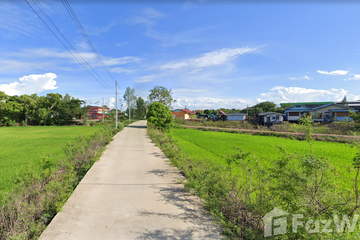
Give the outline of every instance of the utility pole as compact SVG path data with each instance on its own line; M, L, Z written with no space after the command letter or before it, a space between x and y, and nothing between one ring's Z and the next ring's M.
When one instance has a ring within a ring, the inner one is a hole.
M116 123L116 129L118 129L118 103L117 88L117 80L116 83L116 119L115 117Z
M130 123L131 116L130 111L130 90L128 93L128 101L129 115L129 125Z
M102 113L103 117L102 118L102 122L104 122L104 96L102 99L103 109Z

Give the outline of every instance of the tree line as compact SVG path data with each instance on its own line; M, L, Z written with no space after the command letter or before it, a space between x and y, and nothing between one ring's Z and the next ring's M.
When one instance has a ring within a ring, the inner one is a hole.
M79 118L87 116L87 108L82 107L84 101L71 97L68 93L64 96L58 93L49 93L45 96L38 96L37 94L14 96L9 96L0 91L0 125L13 126L17 123L23 125L67 125L73 122L73 118Z

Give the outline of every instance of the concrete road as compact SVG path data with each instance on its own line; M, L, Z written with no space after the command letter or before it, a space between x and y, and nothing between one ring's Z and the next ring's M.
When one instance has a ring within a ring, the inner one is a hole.
M123 131L117 134L99 161L95 163L75 190L64 206L62 212L58 213L41 236L39 240L74 239L123 239L127 240L134 239L221 239L220 230L213 222L208 212L200 206L200 199L186 192L182 184L179 184L179 179L183 179L177 168L170 166L167 158L146 134L146 121L140 121L126 127Z

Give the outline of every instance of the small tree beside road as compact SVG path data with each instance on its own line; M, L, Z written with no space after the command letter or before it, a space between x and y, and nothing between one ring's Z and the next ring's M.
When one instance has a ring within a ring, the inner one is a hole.
M169 108L163 104L158 102L154 102L149 105L147 114L146 115L147 121L149 126L153 126L163 131L168 131L173 125L173 120L174 118Z

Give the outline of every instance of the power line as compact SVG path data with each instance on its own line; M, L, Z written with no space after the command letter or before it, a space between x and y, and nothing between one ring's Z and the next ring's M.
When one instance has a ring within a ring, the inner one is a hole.
M89 67L87 68L85 64L80 61L73 53L61 40L54 32L49 26L31 5L27 0L25 0L26 2L29 6L40 19L47 27L58 40L67 50L77 61L91 76L105 88L108 88L100 82L92 73L89 69L90 68L91 69L98 75L94 70L82 57L78 52L69 42L66 38L56 26L47 14L45 14L45 10L41 7L41 9L38 4L34 1L34 2L40 9L49 20L56 28L64 38L67 42L74 50L87 65Z
M34 2L39 8L47 18L53 25L63 37L66 41L71 47L86 64L103 82L109 89L113 90L97 73L87 62L81 55L71 44L58 28L47 13L46 12L44 8L42 7L41 3L37 0L33 0Z
M112 78L115 82L116 80L115 79L110 72L108 68L107 68L98 52L94 46L88 35L82 25L76 14L72 8L68 0L61 0L63 4L72 18L87 43L92 51L96 56L98 60L101 64L111 79Z

